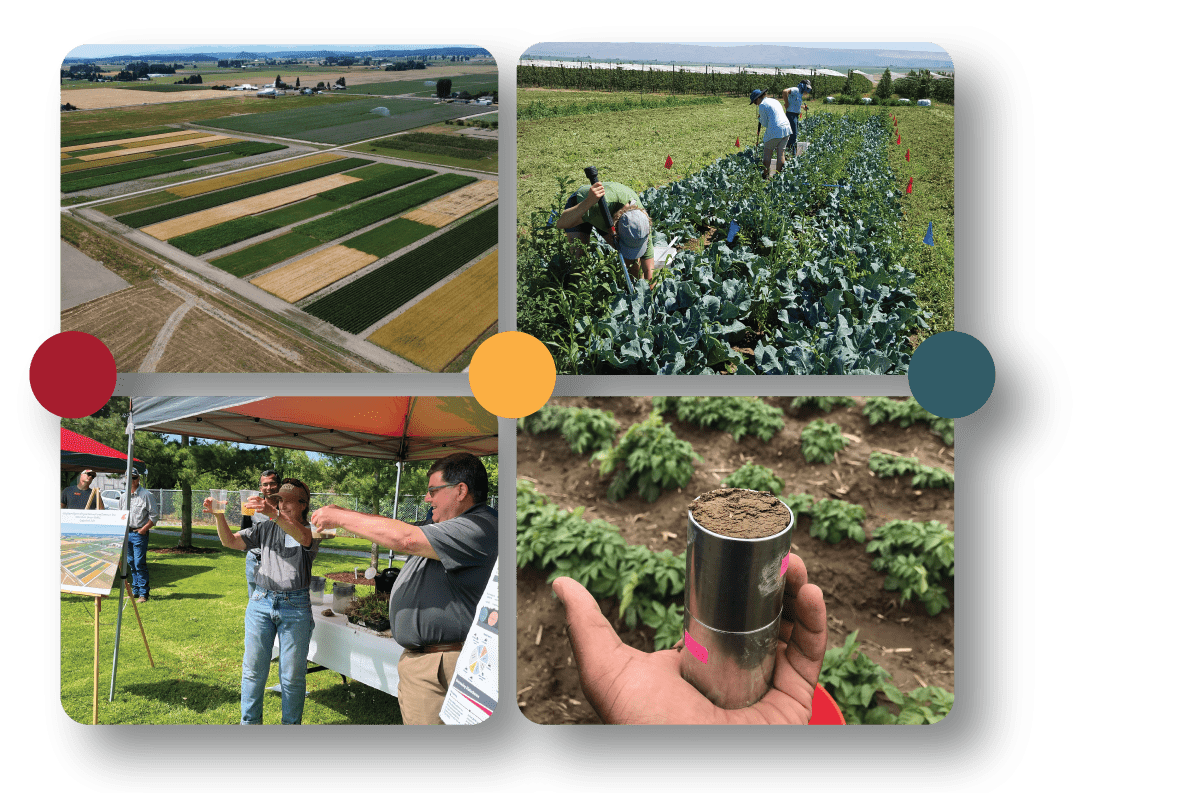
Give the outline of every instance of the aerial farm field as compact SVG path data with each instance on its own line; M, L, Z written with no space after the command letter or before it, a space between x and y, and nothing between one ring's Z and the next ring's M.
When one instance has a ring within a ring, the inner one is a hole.
M698 495L726 486L771 492L787 503L795 516L791 550L805 562L809 581L821 587L827 609L828 644L820 680L850 723L932 723L950 711L954 689L954 422L929 416L914 401L879 397L763 398L729 397L581 398L557 398L518 424L517 564L518 707L535 723L599 723L599 718L584 696L566 628L564 609L548 582L561 574L584 583L623 642L641 651L671 651L681 637L688 507Z
M425 99L351 99L337 95L290 97L245 103L213 91L210 101L63 113L62 133L63 239L83 252L92 265L120 275L131 287L63 311L63 328L93 332L113 348L119 371L423 371L424 367L396 352L399 346L374 344L370 335L466 273L497 244L497 180L478 169L408 159L396 148L359 154L343 146L486 109ZM422 360L461 370L461 355L480 339L476 321L463 333L446 333L444 320L424 329L438 344L427 355L410 327L403 348ZM461 349L446 351L446 338L463 340ZM412 72L373 73L375 81ZM368 112L383 105L396 111L386 116ZM142 90L145 95L178 95L184 92ZM476 306L482 317L498 313Z

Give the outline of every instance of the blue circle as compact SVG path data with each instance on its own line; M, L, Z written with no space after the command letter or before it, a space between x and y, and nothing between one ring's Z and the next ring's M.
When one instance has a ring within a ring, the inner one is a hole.
M913 354L908 371L909 386L914 397L924 409L937 416L948 418L961 418L974 412L984 405L992 392L995 381L995 364L987 348L973 336L961 332L951 331L936 334L924 340Z

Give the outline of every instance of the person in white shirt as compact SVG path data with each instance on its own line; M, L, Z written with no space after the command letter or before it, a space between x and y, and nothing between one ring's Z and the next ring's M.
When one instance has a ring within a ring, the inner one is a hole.
M765 129L763 148L763 179L769 179L775 171L780 171L784 168L786 144L791 132L790 124L782 106L777 100L766 96L764 91L756 89L750 95L751 104L758 106L758 116L761 127Z

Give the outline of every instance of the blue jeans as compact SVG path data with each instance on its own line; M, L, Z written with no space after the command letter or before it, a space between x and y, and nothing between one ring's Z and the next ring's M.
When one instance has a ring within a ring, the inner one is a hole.
M790 124L791 130L791 134L786 143L786 147L790 150L794 151L795 147L798 127L798 119L799 113L786 112L785 114Z
M133 597L148 597L149 592L146 559L146 552L148 544L148 533L143 535L131 530L129 536L127 551L127 560L130 572L130 581Z
M261 724L263 719L263 702L274 642L278 635L280 649L279 670L282 698L282 724L300 724L305 701L307 662L310 641L315 623L312 615L308 589L277 592L257 588L249 602L245 616L245 648L241 694L241 724Z

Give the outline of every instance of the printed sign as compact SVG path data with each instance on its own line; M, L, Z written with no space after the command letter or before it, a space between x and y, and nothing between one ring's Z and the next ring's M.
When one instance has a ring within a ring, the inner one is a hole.
M72 510L64 509L60 511L61 559L61 591L93 595L106 595L110 593L124 550L128 510Z
M454 675L440 713L442 721L447 724L477 724L488 718L496 707L498 696L498 561L487 587L476 608L476 617L457 661Z

